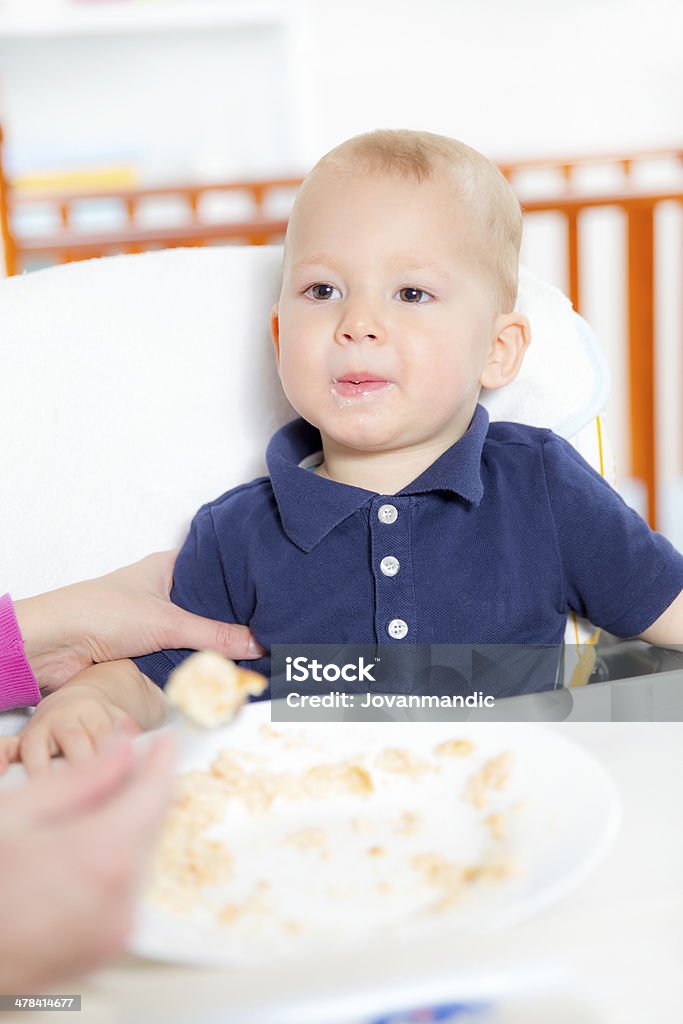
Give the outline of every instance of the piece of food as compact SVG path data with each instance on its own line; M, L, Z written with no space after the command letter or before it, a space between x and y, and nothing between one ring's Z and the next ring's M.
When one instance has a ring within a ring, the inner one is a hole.
M329 763L314 766L307 770L302 777L303 788L306 795L313 797L325 797L341 793L360 794L370 794L374 789L372 778L366 769L361 765L350 763Z
M424 774L434 770L433 765L421 758L415 756L412 752L399 748L385 748L377 757L375 763L378 768L388 772L407 775L418 779Z
M479 809L483 809L486 805L491 789L500 790L504 789L507 784L512 769L512 756L508 751L489 760L485 763L481 770L469 778L463 799Z
M240 668L233 662L214 652L204 651L193 654L171 673L165 692L170 703L181 710L192 722L207 728L217 727L232 720L250 695L255 696L261 695L268 685L268 680L263 676L252 671Z
M439 756L454 757L465 757L474 752L474 745L471 741L464 739L451 739L441 743L434 748L434 753Z

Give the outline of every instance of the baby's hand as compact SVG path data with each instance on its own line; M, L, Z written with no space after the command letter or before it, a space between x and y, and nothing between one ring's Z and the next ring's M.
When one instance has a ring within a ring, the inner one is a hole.
M103 738L115 731L123 730L134 736L142 731L140 725L124 710L109 700L100 690L85 683L72 683L67 685L44 699L37 707L30 721L19 735L10 759L23 762L28 775L34 775L48 768L51 757L61 754L69 761L75 763L82 761L100 749Z
M11 762L18 760L18 747L19 741L17 736L0 736L0 776L4 773Z

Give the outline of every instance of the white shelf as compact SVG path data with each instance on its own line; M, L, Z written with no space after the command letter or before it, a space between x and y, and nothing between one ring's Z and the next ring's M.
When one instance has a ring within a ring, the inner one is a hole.
M282 26L285 21L281 5L265 2L235 3L206 0L190 3L175 3L135 4L123 2L92 4L68 4L16 9L0 5L0 41L7 39L105 35L120 33L130 34L152 32L223 29L256 26Z

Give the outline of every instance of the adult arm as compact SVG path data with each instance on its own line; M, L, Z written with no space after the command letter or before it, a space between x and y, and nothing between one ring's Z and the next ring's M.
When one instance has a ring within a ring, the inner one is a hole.
M235 660L252 660L264 654L247 627L228 622L206 619L186 611L169 601L176 551L153 554L131 565L100 577L17 602L15 608L28 662L40 687L53 691L76 674L94 664L143 655L168 648L211 649Z
M131 743L120 739L105 753L76 767L66 766L18 789L0 793L0 901L3 909L0 933L0 992L42 991L98 964L122 950L133 920L134 903L170 796L174 747L168 735L155 740L145 758L137 761Z

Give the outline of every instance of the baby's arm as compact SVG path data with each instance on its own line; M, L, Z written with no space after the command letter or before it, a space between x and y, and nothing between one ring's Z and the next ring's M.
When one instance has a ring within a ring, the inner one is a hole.
M639 635L640 639L652 644L674 650L683 651L683 589L661 616L655 622Z
M557 541L563 593L567 606L586 619L617 637L627 638L638 637L648 642L677 650L683 649L683 556L664 535L652 530L647 523L572 447L569 442L549 432L544 440L543 455L547 484Z
M20 735L16 759L22 761L30 775L48 767L51 756L62 753L67 760L76 762L98 750L103 737L118 728L134 733L153 728L163 723L166 715L166 701L162 691L142 674L132 661L123 660L93 666L79 673L38 705L30 721Z

